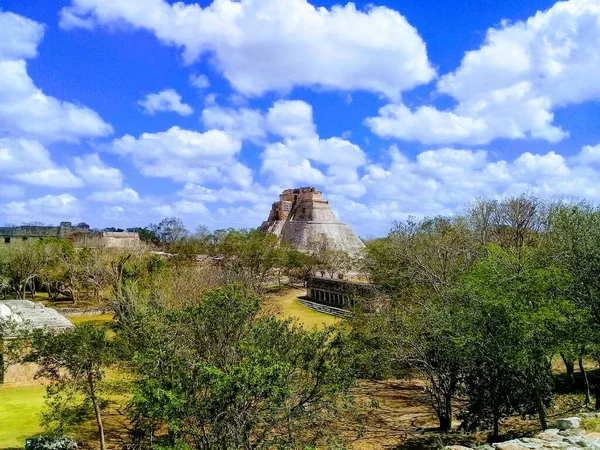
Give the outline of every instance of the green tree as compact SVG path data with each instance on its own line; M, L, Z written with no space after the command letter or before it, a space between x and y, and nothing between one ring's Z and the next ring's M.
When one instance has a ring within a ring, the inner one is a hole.
M338 405L339 393L346 391L353 381L351 363L343 335L331 329L308 332L290 321L283 321L261 315L259 300L239 287L231 286L208 293L202 302L196 306L165 314L148 307L130 309L144 312L121 322L123 336L128 344L134 343L132 361L136 376L133 397L128 409L138 446L144 447L153 443L164 448L183 447L200 449L225 448L270 448L313 444L329 431L323 422L332 419L331 413Z
M114 354L105 328L88 324L85 324L60 333L38 330L33 333L30 352L26 357L26 361L36 363L40 366L36 376L50 380L47 390L47 411L44 417L44 423L51 432L62 434L66 428L79 422L88 412L92 412L96 420L101 450L105 450L105 439L102 418L102 412L108 402L103 398L105 369L114 361Z
M498 438L500 419L511 415L537 411L542 427L546 428L546 408L551 401L553 389L551 366L552 357L562 348L564 341L568 336L573 319L578 313L576 306L568 300L567 290L570 278L568 272L555 267L540 266L535 250L526 247L506 249L488 246L488 256L473 267L464 279L464 290L460 293L464 307L461 315L455 319L470 325L465 334L466 343L465 350L469 356L464 368L467 403L461 415L464 428L472 429L493 427L493 437Z

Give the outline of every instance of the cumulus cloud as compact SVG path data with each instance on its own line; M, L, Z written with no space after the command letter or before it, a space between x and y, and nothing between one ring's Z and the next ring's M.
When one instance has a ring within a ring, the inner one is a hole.
M100 158L98 154L90 154L80 157L73 158L76 173L87 184L107 189L116 189L120 188L123 182L123 175L119 169L107 166Z
M381 93L391 98L398 98L401 92L430 81L436 74L428 60L425 44L417 32L400 13L389 8L372 6L358 11L353 3L329 8L312 6L307 0L216 0L204 8L198 4L170 3L164 0L147 0L132 2L109 2L102 0L72 0L71 5L61 10L61 24L63 28L106 26L121 23L152 32L162 43L183 48L183 59L189 64L208 52L213 56L215 66L229 81L236 90L246 95L261 95L266 92L288 90L296 86L310 86L328 89L353 90L365 90Z
M546 12L539 12L525 21L512 23L505 21L499 28L489 28L483 45L479 49L467 52L457 70L442 77L437 84L437 93L450 95L457 102L454 108L442 111L430 106L422 106L412 109L400 103L391 104L382 108L378 116L367 119L366 123L377 135L434 144L446 143L485 144L496 138L533 138L556 142L568 137L568 131L554 124L554 111L558 108L600 98L600 54L597 49L600 38L600 3L595 0L571 0L558 2Z
M134 190L130 188L125 188L121 190L111 191L105 191L95 192L90 195L88 199L95 202L115 204L122 204L139 203L141 200L138 193Z
M241 149L241 143L220 130L211 130L201 133L177 127L173 127L164 132L154 133L145 133L137 138L127 135L113 141L111 148L115 153L131 158L135 166L146 176L170 178L179 182L189 182L202 183L211 182L236 185L246 187L252 183L252 172L237 160L236 156Z
M32 185L62 188L75 188L83 186L83 182L67 168L56 166L52 161L48 150L38 142L25 139L0 138L0 174L8 178Z
M278 100L269 110L266 118L269 131L280 136L290 138L301 138L313 136L316 128L313 121L313 113L312 106L303 101L290 101Z
M222 130L230 136L239 141L248 140L258 143L262 142L267 136L267 132L265 124L265 119L261 112L253 109L247 108L236 109L232 108L224 108L215 104L207 107L202 111L201 121L207 129L215 129Z
M71 220L76 221L80 219L82 208L78 200L70 194L61 194L57 195L47 195L42 197L30 199L26 201L15 201L3 204L0 204L0 212L4 217L8 217L13 222L21 222L36 221L43 217L45 222L59 222L65 220Z
M174 112L184 116L192 115L193 110L189 105L182 102L182 97L173 89L166 89L158 93L148 94L144 99L139 101L138 105L142 106L145 113L153 115L157 112Z
M210 86L210 82L208 78L204 75L200 74L201 75L195 74L190 74L189 79L190 85L198 89L204 89L209 87Z
M267 129L272 133L281 137L283 141L268 144L261 156L262 160L261 173L267 176L276 183L285 184L296 183L321 185L325 184L352 183L358 181L357 169L365 164L367 159L365 154L361 148L347 140L336 137L323 140L317 133L313 118L312 106L302 101L277 101L269 110L266 116ZM360 192L355 190L355 195Z
M32 58L37 56L37 47L44 34L44 26L34 21L10 12L0 12L0 60L13 59Z
M84 137L92 137L105 136L112 133L112 127L103 121L97 113L86 107L59 100L43 93L34 83L27 72L26 58L31 58L37 56L37 48L43 36L44 27L38 23L15 14L0 11L0 130L6 134L18 137L27 136L48 141L55 141L59 140L74 141Z
M65 168L49 168L51 169L35 170L14 175L13 178L24 183L32 185L59 188L78 188L84 186L83 181L72 173L69 169Z
M395 146L389 149L389 162L385 164L373 164L365 166L365 175L356 184L365 191L360 200L350 200L345 192L333 189L332 201L339 208L340 216L364 230L376 230L380 233L385 232L392 220L402 220L411 215L420 216L457 213L462 206L480 196L494 197L525 192L544 198L560 197L575 198L585 198L591 201L600 202L600 189L595 181L600 175L600 170L582 163L582 157L591 147L584 147L576 158L568 159L554 152L538 153L525 152L513 159L495 159L485 150L445 148L423 151L411 159ZM368 220L369 227L361 225Z

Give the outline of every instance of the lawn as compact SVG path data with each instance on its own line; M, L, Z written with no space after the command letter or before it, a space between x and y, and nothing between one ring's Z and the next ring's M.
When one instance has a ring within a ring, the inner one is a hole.
M32 385L28 386L20 386L16 387L0 386L0 449L17 448L24 448L25 438L30 437L41 431L39 424L39 414L43 407L44 403L45 386L41 385Z
M275 295L267 300L266 305L267 309L273 309L275 313L279 314L284 317L292 317L297 319L305 328L309 329L336 324L340 319L330 315L319 312L304 306L298 302L298 297L305 295L305 291L298 289L289 289Z
M83 323L90 323L95 325L99 325L111 322L113 318L113 314L101 314L99 315L76 315L68 316L69 321L75 325L79 325Z

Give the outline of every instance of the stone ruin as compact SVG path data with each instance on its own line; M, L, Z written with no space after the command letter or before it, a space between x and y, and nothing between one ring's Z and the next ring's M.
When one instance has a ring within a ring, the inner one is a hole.
M352 255L359 253L366 246L347 224L337 221L328 201L322 198L322 193L313 187L302 187L297 189L287 189L282 192L279 201L273 203L268 220L261 225L261 229L277 236L283 241L291 244L301 251L309 251L314 249L324 241L330 248L344 251Z
M556 428L549 429L545 430L534 437L524 437L507 441L475 447L468 447L460 445L452 445L444 447L442 450L528 450L532 449L543 450L552 450L556 449L573 450L585 449L594 450L600 450L600 433L596 432L589 432L580 427L583 418L598 419L599 413L585 413L578 417L560 418L556 420Z
M9 227L0 227L0 245L5 244L12 244L21 241L49 238L63 238L70 239L75 247L106 248L128 248L142 246L138 233L130 232L115 232L91 231L89 225L82 223L74 226L69 222L61 222L59 226L28 225Z

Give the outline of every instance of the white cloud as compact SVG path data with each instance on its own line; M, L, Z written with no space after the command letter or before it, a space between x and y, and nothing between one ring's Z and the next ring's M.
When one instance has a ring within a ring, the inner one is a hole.
M69 194L61 194L59 195L48 195L38 198L30 199L26 201L15 201L3 204L0 204L0 214L10 219L13 223L33 221L38 221L41 217L46 222L58 222L66 220L78 221L81 215L81 206L78 200L73 196Z
M25 139L0 138L0 173L5 177L11 178L27 184L40 186L66 188L67 187L79 187L83 186L82 180L73 174L69 169L62 167L57 167L52 161L48 150L38 142Z
M75 167L75 171L83 181L88 184L107 189L116 189L120 188L123 182L123 176L120 170L115 168L106 166L97 154L88 154L81 157L76 157L73 159Z
M301 138L315 136L315 126L313 122L313 115L312 106L303 101L289 101L279 100L270 108L266 117L268 126L271 133L284 137L295 138Z
M25 139L0 138L0 173L9 174L13 174L34 169L39 169L52 168L54 165L51 160L50 155L46 148L38 142Z
M153 211L163 216L195 216L199 214L207 216L211 213L202 202L196 202L183 199L171 204L157 206L153 208Z
M253 204L262 202L267 204L272 202L273 196L278 194L278 191L267 190L260 185L256 184L246 189L240 190L228 188L214 189L207 188L203 186L192 183L186 183L183 189L178 192L178 195L188 200L192 201L210 203L224 203L228 204L244 202Z
M157 112L175 112L183 116L187 116L193 114L193 109L188 104L182 103L182 97L173 89L166 89L158 93L149 94L142 100L138 101L138 104L143 108L145 113L153 115Z
M200 89L204 89L209 87L210 86L210 82L208 78L204 75L200 74L201 75L195 74L191 74L189 78L190 85L191 85L196 88Z
M392 104L382 108L377 116L365 121L373 132L381 136L418 141L430 144L450 143L485 144L496 138L533 138L556 142L568 136L568 132L554 124L554 112L557 108L600 98L600 3L596 0L571 0L556 3L553 7L526 20L513 23L505 22L498 28L489 28L484 44L477 50L467 52L457 70L441 77L437 85L437 93L450 95L457 103L453 109L441 111L429 106L421 106L412 110L401 104Z
M68 168L52 168L51 169L37 170L22 173L14 175L13 178L24 183L32 185L59 188L78 188L84 186L83 181L72 173Z
M14 14L0 11L0 129L6 134L18 137L27 136L47 141L55 141L59 140L74 141L84 137L92 137L105 136L112 133L112 127L103 121L97 113L86 107L59 100L43 93L28 75L25 59L37 56L37 47L43 36L43 26L33 21Z
M268 91L289 90L296 86L310 86L328 89L364 90L382 93L391 98L398 98L401 92L430 81L436 75L427 58L425 44L417 32L400 13L389 8L372 6L363 11L357 10L353 3L330 8L316 7L304 0L216 0L204 8L197 4L176 3L172 5L163 0L150 0L131 2L109 2L102 0L72 0L71 5L61 10L61 24L63 28L105 26L122 23L153 32L162 43L183 48L185 62L191 63L209 52L214 58L214 63L237 91L247 95L260 95Z
M582 150L578 156L579 161L584 164L596 164L600 163L600 144L594 146L584 146Z
M222 130L228 135L237 140L248 140L259 143L264 140L267 136L264 117L259 111L247 108L236 109L230 108L225 108L215 105L210 105L202 111L201 121L206 128Z
M414 158L408 158L393 145L389 152L389 164L372 164L365 167L365 175L356 183L351 184L359 190L363 189L361 200L351 200L345 189L327 186L326 191L334 194L329 197L334 208L340 213L340 217L356 226L364 233L375 230L377 234L385 232L393 220L402 220L411 215L420 216L457 213L462 206L480 196L494 197L525 192L544 198L560 197L583 198L600 203L600 189L596 181L600 176L600 171L583 163L581 157L590 147L584 147L576 158L570 160L552 151L544 154L524 153L512 160L494 159L484 150L477 150L446 148L423 151Z
M144 133L138 138L128 135L113 141L111 148L114 152L131 158L134 164L145 176L162 177L170 178L176 181L201 183L210 182L230 184L246 187L252 183L252 173L248 168L236 160L236 156L241 149L241 143L219 130L210 130L203 133L173 127L164 132L154 133Z
M0 12L0 60L28 58L32 58L37 56L37 47L44 34L44 26L34 21L18 15L8 12Z
M0 184L0 197L7 198L16 198L25 196L25 192L24 187L11 184Z
M123 204L138 203L141 201L138 193L134 190L130 188L123 188L125 189L114 191L106 191L94 192L87 198L92 201L102 203Z

